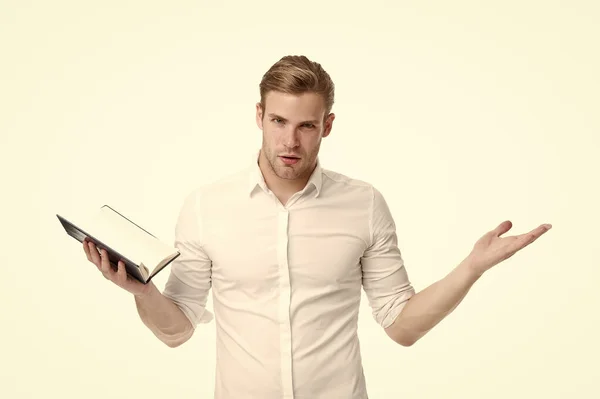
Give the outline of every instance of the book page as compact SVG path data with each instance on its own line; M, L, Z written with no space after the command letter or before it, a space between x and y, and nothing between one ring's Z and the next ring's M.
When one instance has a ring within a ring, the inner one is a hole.
M119 253L137 263L142 263L151 270L163 259L176 253L176 249L168 245L117 213L108 207L102 207L94 216L90 222L91 234L95 234L108 245L112 247Z

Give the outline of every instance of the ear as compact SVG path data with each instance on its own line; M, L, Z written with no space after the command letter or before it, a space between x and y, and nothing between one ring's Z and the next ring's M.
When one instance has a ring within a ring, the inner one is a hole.
M263 122L262 124L263 118L263 111L260 103L259 101L256 105L256 122L258 127L262 130L263 128Z
M334 113L330 113L326 119L324 129L322 138L323 137L327 137L330 133L332 129L332 125L335 118L335 114Z

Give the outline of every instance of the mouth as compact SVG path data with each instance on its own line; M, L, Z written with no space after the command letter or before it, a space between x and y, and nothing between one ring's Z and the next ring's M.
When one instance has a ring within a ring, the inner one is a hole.
M300 157L292 155L280 155L279 157L285 164L290 165L297 163L300 159Z

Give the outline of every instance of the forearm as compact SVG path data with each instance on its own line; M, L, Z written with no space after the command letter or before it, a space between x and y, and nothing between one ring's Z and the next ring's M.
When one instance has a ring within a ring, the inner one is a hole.
M462 301L472 286L480 277L469 264L470 260L466 259L445 277L413 296L407 303L392 325L386 329L386 333L396 342L405 346L410 346L422 337L453 311Z
M166 297L150 282L152 285L149 293L135 296L135 301L138 313L142 321L161 341L171 347L176 347L189 339L193 333L193 327L185 315L177 306L173 301Z

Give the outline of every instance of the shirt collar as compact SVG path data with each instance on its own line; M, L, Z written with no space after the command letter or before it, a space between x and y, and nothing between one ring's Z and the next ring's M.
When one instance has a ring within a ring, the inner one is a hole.
M258 158L261 152L259 151L253 155L252 164L250 168L248 194L251 196L256 188L259 187L266 192L268 189L262 173L258 164ZM316 191L316 197L318 197L322 188L322 178L323 170L319 158L317 158L316 166L307 183L305 188L301 191L306 191L312 185Z

